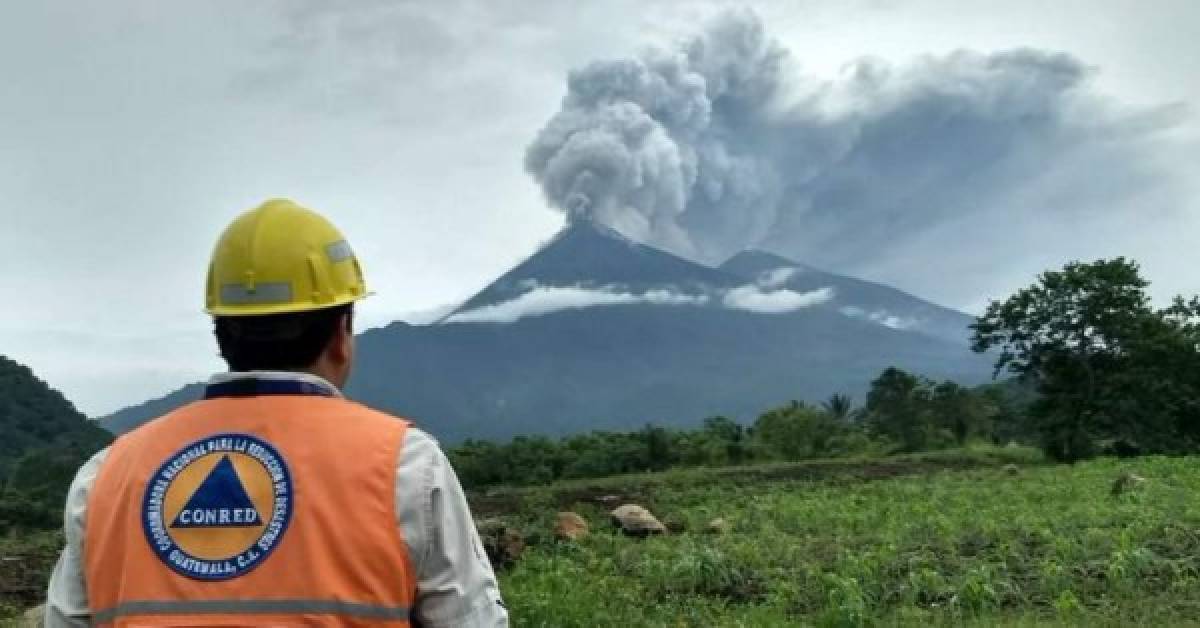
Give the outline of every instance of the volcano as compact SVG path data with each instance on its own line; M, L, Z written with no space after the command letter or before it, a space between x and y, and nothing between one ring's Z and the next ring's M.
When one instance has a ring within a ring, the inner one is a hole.
M358 364L346 394L365 404L409 418L447 444L469 438L502 439L521 434L560 435L598 429L633 429L648 423L672 426L692 425L718 414L748 421L768 407L792 400L820 401L837 392L862 397L870 381L889 365L970 385L990 378L990 361L968 350L968 316L886 286L830 273L770 253L748 250L714 269L630 240L603 226L584 221L567 228L528 259L504 274L437 323L422 326L399 322L361 333L358 339ZM193 384L159 399L128 408L102 419L104 426L119 433L200 396L201 387Z

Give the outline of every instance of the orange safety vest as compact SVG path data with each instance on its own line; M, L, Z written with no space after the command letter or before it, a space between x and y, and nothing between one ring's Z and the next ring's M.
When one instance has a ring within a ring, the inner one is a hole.
M313 384L287 380L238 380L210 386L204 400L190 404L116 439L88 498L84 543L86 585L95 626L408 626L417 583L396 518L396 468L408 423L335 396Z

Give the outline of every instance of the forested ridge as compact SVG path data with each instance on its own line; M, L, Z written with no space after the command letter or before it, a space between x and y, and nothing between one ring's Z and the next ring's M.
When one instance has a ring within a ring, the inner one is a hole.
M66 398L37 377L29 368L0 355L0 529L53 527L61 523L61 511L66 492L77 468L92 454L111 442L113 436L78 412Z

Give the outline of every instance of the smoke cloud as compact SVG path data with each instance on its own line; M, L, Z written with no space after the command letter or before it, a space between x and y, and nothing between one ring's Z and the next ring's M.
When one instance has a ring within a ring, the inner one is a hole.
M541 186L548 202L573 220L596 220L641 241L702 262L717 263L744 249L761 248L832 269L849 270L913 249L936 224L997 225L996 214L1009 214L1014 221L1072 221L1130 207L1127 201L1161 182L1149 165L1157 132L1179 123L1181 111L1171 108L1132 112L1116 108L1088 89L1089 69L1070 55L1023 49L987 55L964 51L918 60L902 68L869 58L852 63L836 81L819 81L802 74L790 52L768 37L760 20L749 11L724 14L696 36L672 49L652 49L635 58L599 61L570 73L562 106L527 149L525 167ZM991 230L971 237L1001 239L1004 234Z

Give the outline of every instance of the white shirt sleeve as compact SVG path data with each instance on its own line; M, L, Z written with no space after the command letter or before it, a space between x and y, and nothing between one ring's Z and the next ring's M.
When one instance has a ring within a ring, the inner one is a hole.
M446 456L432 437L416 428L409 428L401 451L396 483L397 518L417 577L415 615L420 625L430 628L444 627L508 626L508 615L501 598L496 578L480 541L462 488Z
M48 588L44 625L48 628L90 626L90 613L84 575L85 570L83 541L86 510L89 495L109 450L105 448L93 456L77 473L68 492L64 513L65 547L52 573Z

